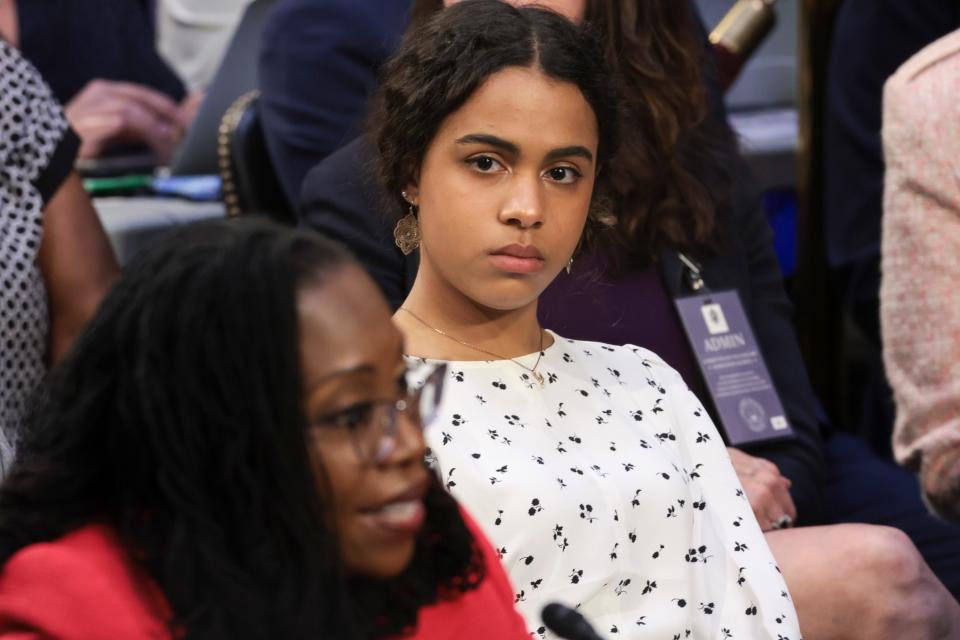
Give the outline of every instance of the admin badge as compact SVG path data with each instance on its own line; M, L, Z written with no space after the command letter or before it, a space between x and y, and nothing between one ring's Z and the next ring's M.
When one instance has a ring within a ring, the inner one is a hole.
M707 328L710 334L713 335L728 333L730 330L721 305L716 303L706 304L701 307L701 311Z

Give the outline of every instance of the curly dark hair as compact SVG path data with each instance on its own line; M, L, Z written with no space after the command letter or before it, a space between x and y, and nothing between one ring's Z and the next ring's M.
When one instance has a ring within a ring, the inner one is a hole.
M482 557L452 498L436 482L427 499L427 520L410 566L397 578L384 581L345 576L329 511L328 482L313 471L319 462L308 450L302 393L296 296L302 286L317 283L352 260L343 248L315 234L248 219L185 227L129 265L61 366L53 372L41 408L24 436L18 459L0 491L0 564L26 545L52 540L88 523L105 522L114 528L133 557L161 588L173 610L170 629L183 638L375 638L409 631L421 606L474 587L483 577Z
M380 85L372 103L369 131L378 155L378 173L391 207L400 216L407 206L400 191L414 179L433 138L445 119L460 108L488 77L505 68L537 66L546 76L577 86L597 117L599 137L596 179L586 240L593 229L612 226L615 222L609 210L610 177L607 166L617 147L618 102L613 82L603 62L603 52L597 40L556 13L531 6L518 8L497 0L465 0L412 25L398 51L381 69Z
M642 266L655 259L660 250L670 248L693 251L711 251L716 244L716 208L728 199L732 177L729 168L737 144L732 132L722 124L706 118L706 98L703 79L703 47L687 0L587 0L586 24L601 40L606 64L615 74L622 103L619 147L610 167L609 184L612 210L617 220L617 234L603 234L615 262L625 259ZM413 28L427 21L444 6L442 0L415 0L411 12Z

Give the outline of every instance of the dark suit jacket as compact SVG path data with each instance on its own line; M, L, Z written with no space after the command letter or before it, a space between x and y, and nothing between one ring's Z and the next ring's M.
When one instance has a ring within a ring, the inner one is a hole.
M721 226L721 249L716 255L698 256L705 284L713 291L732 289L737 290L790 422L796 433L796 439L746 447L745 452L772 460L793 484L791 492L797 507L801 524L816 524L821 516L821 492L824 480L824 459L818 405L801 355L792 320L792 305L786 295L770 228L759 196L744 173L740 179L732 203L718 212L718 222ZM660 269L669 292L675 297L690 293L677 252L668 250L661 255ZM644 345L656 351L655 345Z
M848 382L850 390L843 399L851 423L844 426L867 436L873 448L888 458L895 411L893 394L887 382L882 360L879 309L881 220L885 168L881 143L883 84L910 56L940 37L960 27L960 4L955 0L844 0L836 17L827 81L823 173L824 183L823 213L828 261L834 270L832 283L854 325L867 340L860 368Z
M261 95L259 107L270 156L291 207L296 204L306 172L334 150L354 139L360 133L368 99L372 95L379 67L397 47L409 20L410 0L279 0L272 10L262 36L259 74Z
M145 3L141 0L27 0L18 2L19 46L24 56L34 64L62 104L69 102L89 81L97 78L138 83L151 87L178 101L186 94L182 82L155 50L152 27Z
M828 75L825 136L824 181L824 211L828 257L832 267L842 268L846 281L841 284L845 301L852 306L864 304L866 309L862 314L853 309L860 328L879 346L880 341L876 305L879 296L881 220L884 167L880 133L883 85L902 63L926 45L960 27L960 3L954 0L844 0L836 19Z

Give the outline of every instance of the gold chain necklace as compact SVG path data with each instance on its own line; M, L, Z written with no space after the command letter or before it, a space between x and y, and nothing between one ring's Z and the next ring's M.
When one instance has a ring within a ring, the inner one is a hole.
M513 358L509 358L461 340L431 325L415 313L405 307L401 306L399 310L406 312L423 325L442 336L469 348L495 357L500 360L508 360L525 370L529 371L542 388L544 385L544 377L537 369L543 354L543 330L540 328L540 339L537 360L532 368L527 366Z

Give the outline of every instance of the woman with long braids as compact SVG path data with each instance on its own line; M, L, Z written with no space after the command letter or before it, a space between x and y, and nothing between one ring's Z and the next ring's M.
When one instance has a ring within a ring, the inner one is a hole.
M258 221L230 221L185 228L130 265L51 382L45 407L25 437L22 453L0 492L0 636L73 638L278 638L489 637L523 639L525 627L513 608L512 591L491 547L424 467L421 422L434 410L440 388L431 380L415 391L407 390L402 338L392 325L389 308L372 283L339 246L309 232L284 229Z
M496 546L513 580L518 605L534 636L548 637L538 620L542 606L554 599L578 609L604 633L633 638L800 638L795 611L713 423L675 371L646 349L567 340L541 328L537 316L538 297L580 247L612 222L605 206L611 175L608 164L615 149L618 104L597 41L558 14L531 6L518 8L493 0L459 2L410 31L396 56L386 64L371 116L382 181L401 217L395 238L403 250L420 249L420 265L412 290L395 317L413 362L449 368L440 414L427 434L430 462L448 489L467 505Z

